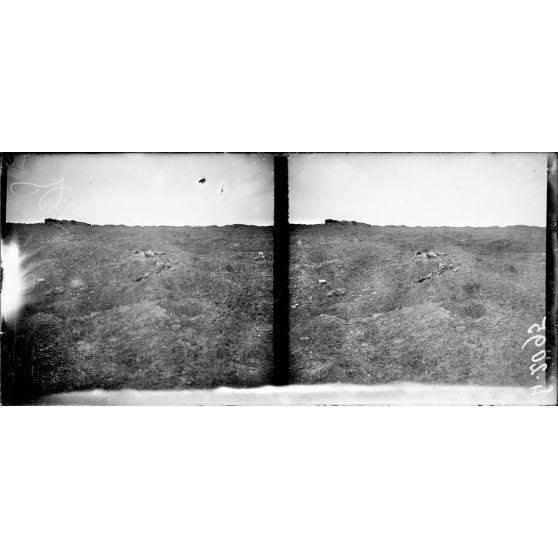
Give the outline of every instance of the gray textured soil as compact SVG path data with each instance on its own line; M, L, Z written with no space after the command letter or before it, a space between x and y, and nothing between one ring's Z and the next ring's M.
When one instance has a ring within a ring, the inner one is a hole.
M22 402L47 393L99 388L110 389L130 388L149 389L204 388L224 385L249 387L267 384L271 373L272 353L272 231L270 227L229 226L225 227L134 227L51 223L34 225L12 225L12 234L26 256L25 267L33 286L17 322L12 342L3 346L3 399ZM266 259L257 258L261 251Z
M478 228L419 228L332 224L308 226L293 226L291 238L291 345L293 376L297 383L335 382L380 383L397 381L530 386L539 382L529 374L533 345L520 349L529 336L526 329L535 323L541 324L545 311L545 229L534 227ZM420 250L446 254L428 259L417 255Z

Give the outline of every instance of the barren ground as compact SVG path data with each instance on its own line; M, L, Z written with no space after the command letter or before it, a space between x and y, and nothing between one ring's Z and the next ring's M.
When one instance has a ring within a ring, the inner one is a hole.
M156 390L262 386L269 383L272 370L272 231L270 227L133 227L56 223L37 225L12 225L12 231L26 257L25 270L36 279L14 328L6 332L2 346L2 395L5 403L25 403L46 394L99 388ZM366 384L401 382L527 386L537 383L529 372L533 347L520 350L530 325L541 322L545 312L545 229L533 227L481 228L418 228L333 224L291 227L291 362L293 383L343 382ZM414 257L422 249L447 254L424 260ZM134 251L164 252L147 258ZM260 251L267 259L254 260Z
M373 227L364 225L329 224L291 227L291 362L294 381L298 383L347 382L370 384L403 381L434 383L531 386L538 383L530 374L532 344L522 351L522 344L530 337L526 329L534 323L540 324L545 312L545 228L523 226L500 228L448 228ZM414 259L416 251L429 250L448 254L423 261ZM438 270L448 263L456 266L438 274Z
M217 386L259 386L269 383L272 361L272 228L239 225L223 227L148 227L94 226L65 223L12 225L12 239L16 238L26 258L25 269L37 279L15 326L3 343L2 392L4 402L26 402L45 394L75 390L132 388L149 389L205 388ZM164 252L151 257L134 254L135 250ZM259 252L264 252L266 259L254 261Z

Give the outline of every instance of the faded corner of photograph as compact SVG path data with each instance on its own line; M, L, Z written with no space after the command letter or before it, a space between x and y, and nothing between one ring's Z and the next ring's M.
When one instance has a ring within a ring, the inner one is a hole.
M314 154L289 156L291 244L290 286L291 298L291 374L295 384L333 385L352 402L375 404L555 404L555 377L550 375L545 359L547 154Z
M7 171L7 225L2 244L2 404L120 404L181 403L179 393L223 386L248 387L269 384L272 362L273 253L272 238L273 210L273 158L267 155L215 154L33 154L13 156Z

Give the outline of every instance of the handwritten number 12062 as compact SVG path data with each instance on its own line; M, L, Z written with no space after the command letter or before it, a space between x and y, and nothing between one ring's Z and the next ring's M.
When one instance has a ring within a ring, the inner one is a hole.
M545 326L546 316L542 321L541 325L535 324L528 328L528 333L533 334L523 345L522 350L532 341L536 347L544 347L531 357L532 364L530 365L531 377L539 372L543 372L546 370L547 366L545 362L546 355L545 344L546 340L544 332L545 332Z

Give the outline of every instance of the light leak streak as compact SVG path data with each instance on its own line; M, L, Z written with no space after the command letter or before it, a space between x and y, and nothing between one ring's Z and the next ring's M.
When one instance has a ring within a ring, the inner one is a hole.
M2 243L1 249L2 269L2 288L0 302L1 312L2 316L6 321L10 321L16 318L19 310L23 305L25 293L29 291L25 286L25 278L22 265L23 259L20 254L19 248L16 242Z

